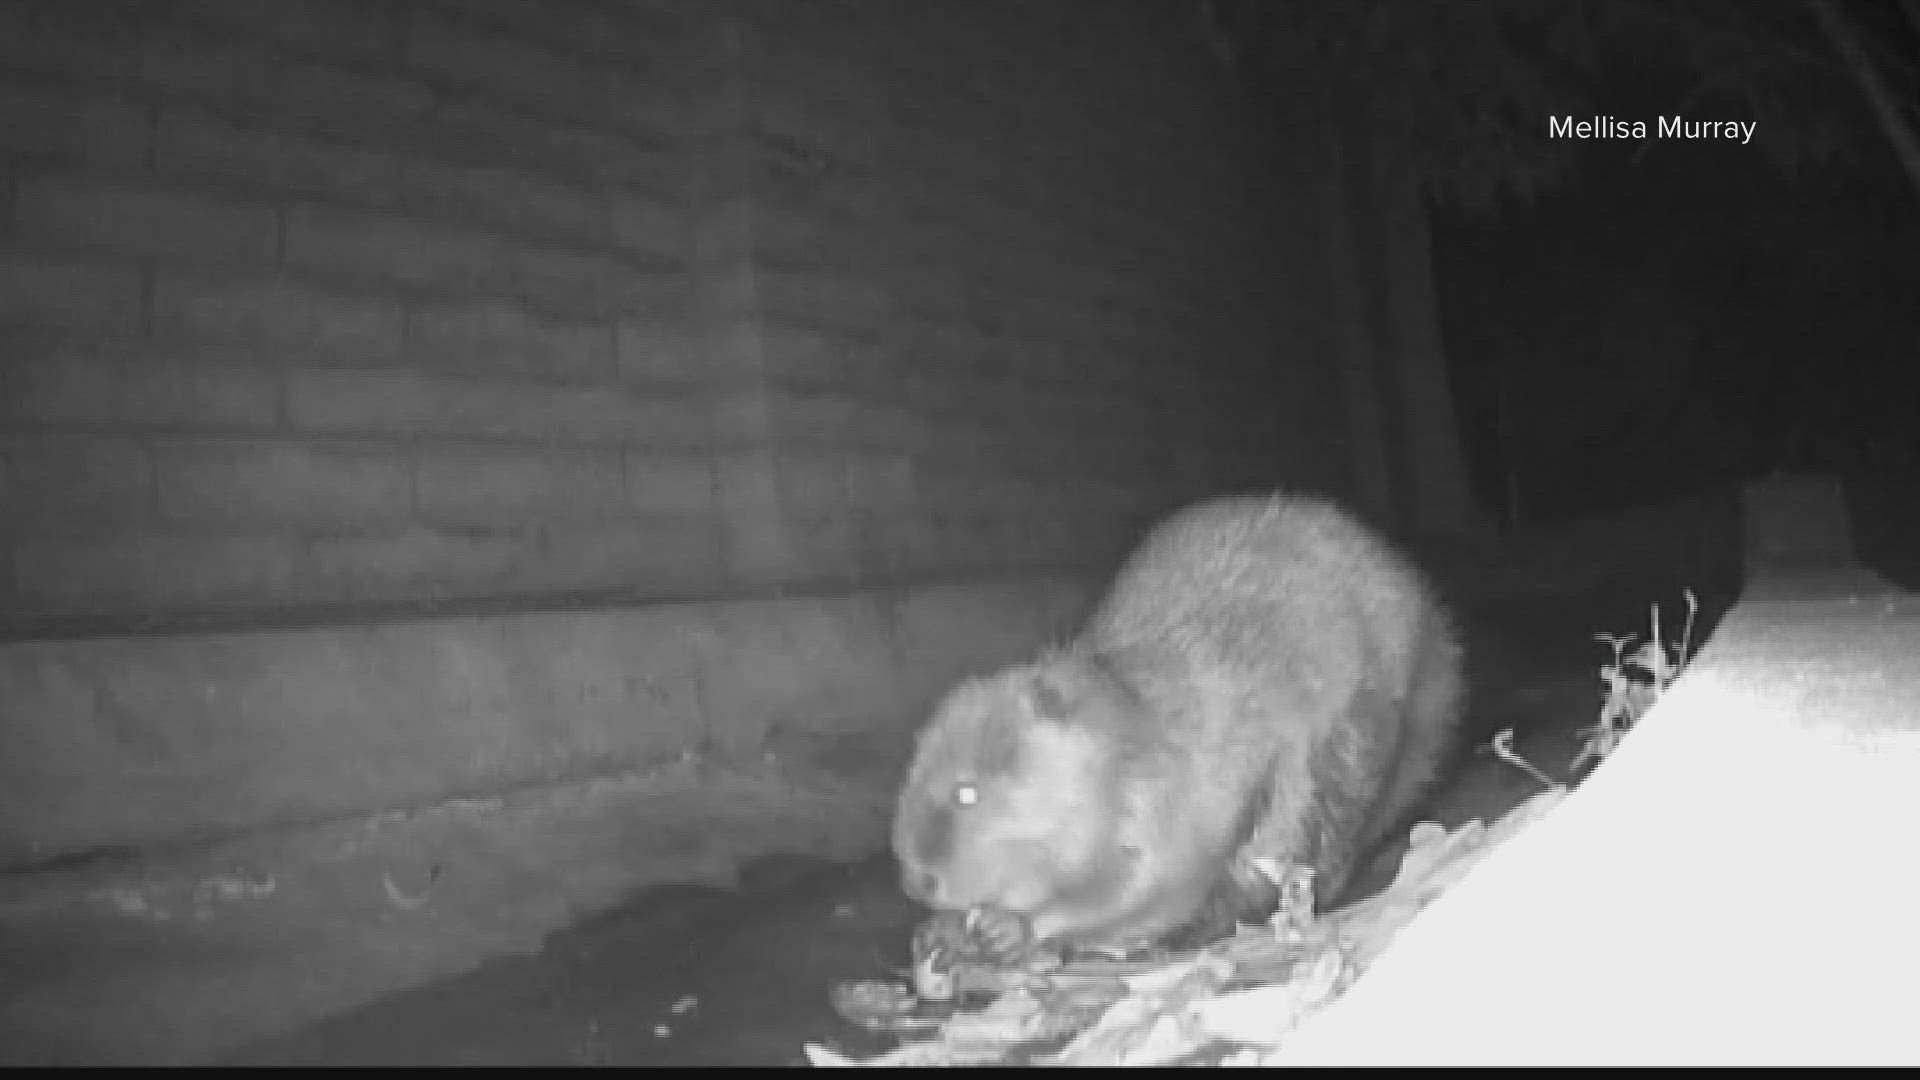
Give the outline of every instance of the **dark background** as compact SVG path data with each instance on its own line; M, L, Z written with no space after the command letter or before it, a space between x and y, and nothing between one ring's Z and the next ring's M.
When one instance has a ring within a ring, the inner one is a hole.
M1920 338L1920 265L1915 246L1920 206L1861 101L1845 99L1843 86L1803 106L1829 112L1855 149L1848 159L1786 173L1771 166L1757 144L1783 135L1762 122L1751 145L1648 139L1596 140L1580 145L1566 184L1488 216L1435 206L1435 254L1444 330L1478 504L1515 521L1662 502L1706 486L1777 471L1832 473L1885 483L1914 477L1920 465L1915 360ZM1599 115L1653 122L1684 97L1684 79L1644 69L1615 68L1595 96ZM1874 41L1910 63L1913 38L1888 21ZM1729 110L1688 108L1688 119L1744 118Z

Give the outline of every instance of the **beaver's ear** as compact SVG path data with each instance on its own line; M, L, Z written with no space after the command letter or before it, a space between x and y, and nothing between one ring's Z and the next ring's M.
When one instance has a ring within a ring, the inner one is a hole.
M1055 675L1047 672L1036 672L1028 678L1023 688L1023 703L1028 713L1039 719L1055 722L1066 720L1074 711L1076 702L1071 688L1062 680Z

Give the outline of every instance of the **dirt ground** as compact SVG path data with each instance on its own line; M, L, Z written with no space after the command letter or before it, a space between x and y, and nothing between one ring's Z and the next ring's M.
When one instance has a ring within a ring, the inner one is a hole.
M799 1063L808 1041L865 1054L885 1045L836 1017L827 996L837 982L882 977L905 966L907 938L920 913L901 897L883 850L887 804L865 776L837 776L819 766L843 756L831 748L798 749L783 763L683 762L680 770L457 802L412 814L321 824L279 836L235 838L179 852L118 853L20 878L0 875L0 1064L782 1065ZM1471 630L1473 741L1513 726L1520 754L1557 777L1575 753L1575 730L1595 719L1605 650L1590 639L1592 630L1643 630L1645 601L1610 591L1582 602L1482 605ZM1529 777L1483 753L1467 755L1426 816L1448 825L1497 816L1538 788ZM1386 884L1395 855L1376 863L1373 885ZM754 858L764 850L808 851L816 857Z
M610 914L555 934L538 955L497 961L469 974L396 996L292 1035L245 1048L225 1059L228 1064L339 1065L513 1065L774 1066L804 1064L802 1046L811 1041L856 1054L877 1052L887 1044L837 1018L827 996L838 982L879 977L905 967L908 934L921 914L898 893L890 860L876 857L850 866L805 859L770 860L752 866L737 890L674 888L656 891ZM1519 752L1556 776L1576 752L1575 729L1592 722L1598 701L1597 650L1585 662L1514 648L1514 635L1483 635L1476 671L1475 728L1520 727ZM1539 787L1532 780L1488 754L1468 754L1450 783L1436 797L1427 816L1451 827L1470 819L1497 817ZM1376 864L1371 885L1384 886L1398 853L1386 852Z

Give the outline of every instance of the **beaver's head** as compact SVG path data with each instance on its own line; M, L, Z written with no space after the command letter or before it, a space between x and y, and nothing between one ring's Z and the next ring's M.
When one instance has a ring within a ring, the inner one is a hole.
M1124 887L1128 855L1121 840L1127 811L1117 733L1128 729L1113 713L1139 707L1104 668L1077 658L1062 655L960 685L948 695L920 736L916 756L899 797L892 843L902 868L902 886L911 897L938 909L959 910L985 906L1030 917L1037 938L1075 929L1065 911L1100 906L1102 898Z

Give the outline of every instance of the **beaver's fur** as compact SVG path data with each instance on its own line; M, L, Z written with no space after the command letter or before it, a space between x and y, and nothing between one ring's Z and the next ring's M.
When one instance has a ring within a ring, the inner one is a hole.
M1122 568L1099 610L1066 648L952 689L922 733L898 802L892 840L908 894L939 909L991 909L1024 917L1037 940L1106 951L1212 937L1267 911L1275 897L1245 868L1253 856L1285 857L1313 866L1320 906L1339 899L1358 860L1414 809L1451 747L1463 696L1462 651L1444 611L1419 573L1386 543L1336 506L1318 499L1274 495L1212 500L1179 512L1154 529Z

